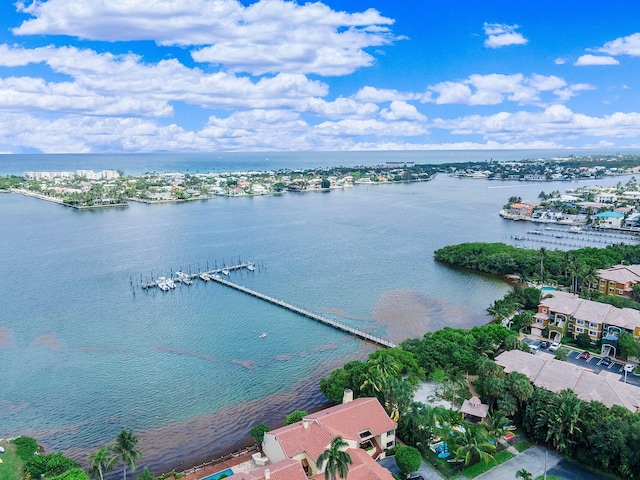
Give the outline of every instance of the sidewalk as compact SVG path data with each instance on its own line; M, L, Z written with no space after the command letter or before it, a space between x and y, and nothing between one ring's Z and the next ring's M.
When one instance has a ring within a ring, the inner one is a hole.
M533 446L509 460L476 477L475 480L513 480L517 471L524 469L531 473L533 479L545 473L545 462L547 473L563 459L554 452L539 446Z

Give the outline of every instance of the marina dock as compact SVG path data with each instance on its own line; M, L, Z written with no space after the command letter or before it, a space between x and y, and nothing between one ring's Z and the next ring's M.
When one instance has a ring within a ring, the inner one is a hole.
M391 348L397 346L394 342L378 337L328 318L304 309L237 284L224 278L234 271L242 270L255 271L257 266L251 261L234 265L188 274L180 271L176 272L176 276L166 277L162 276L153 281L143 283L141 280L141 288L145 290L157 288L163 291L169 291L176 288L176 283L191 285L194 280L201 280L205 282L213 281L260 299L295 313L349 334L353 336L382 347Z
M356 329L309 311L290 304L278 299L266 295L229 281L216 275L212 280L229 287L286 309L293 312L337 329L374 344L388 348L394 348L396 344L388 340L374 336L360 330Z

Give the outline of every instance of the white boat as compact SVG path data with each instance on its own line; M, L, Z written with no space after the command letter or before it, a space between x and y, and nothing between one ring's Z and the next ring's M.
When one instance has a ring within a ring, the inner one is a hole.
M256 269L255 265L253 263L249 263L251 264L248 264L247 269L251 271L255 271Z
M209 275L205 273L200 273L199 276L203 281L210 281L210 279Z
M573 226L569 228L569 231L573 233L578 233L582 232L582 228L578 226Z
M230 270L228 269L222 269L221 273L222 273L227 276L229 276L230 272Z
M264 332L258 336L260 337L258 338L264 338L268 335L266 334L268 333Z

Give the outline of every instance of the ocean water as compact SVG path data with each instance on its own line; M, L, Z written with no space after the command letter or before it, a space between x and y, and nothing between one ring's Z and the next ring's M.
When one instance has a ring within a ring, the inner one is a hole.
M534 199L539 192L576 187L570 183L537 184L457 179L441 175L431 182L393 185L360 185L344 190L246 198L217 198L207 201L154 205L131 204L130 208L78 211L15 194L0 194L0 249L2 256L0 327L0 436L33 435L50 451L61 450L78 460L114 439L121 428L132 428L141 438L142 461L154 472L182 469L247 442L249 429L262 421L276 427L292 409L314 409L327 402L318 389L318 379L350 359L366 357L374 348L342 333L223 286L198 281L170 292L142 291L139 282L180 270L193 272L243 261L256 261L257 270L231 273L232 281L378 335L399 340L448 325L467 327L487 323L486 307L509 289L502 280L451 268L433 261L434 249L466 241L504 241L525 231L527 225L503 220L496 214L511 194ZM20 171L118 168L145 171L149 160L115 156L67 160L47 155L25 161ZM292 168L295 162L290 153L286 168L274 161L235 159L225 169ZM181 167L179 159L173 156L166 162L156 161L156 171L193 170L200 160L190 160ZM0 157L0 170L10 174L16 160ZM343 155L343 163L364 164L366 157ZM618 178L598 182L616 184Z

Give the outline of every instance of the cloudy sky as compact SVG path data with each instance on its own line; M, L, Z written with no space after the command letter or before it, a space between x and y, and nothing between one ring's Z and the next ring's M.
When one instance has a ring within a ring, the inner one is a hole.
M439 1L433 0L324 0L317 2L265 0L3 0L0 9L0 152L18 153L95 152L443 149L596 147L611 148L640 147L640 2L636 0Z

